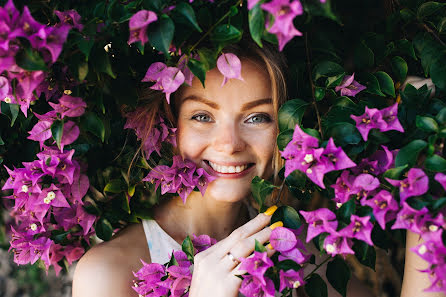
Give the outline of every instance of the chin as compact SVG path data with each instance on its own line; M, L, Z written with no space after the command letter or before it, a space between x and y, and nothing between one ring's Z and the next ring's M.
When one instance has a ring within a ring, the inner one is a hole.
M251 194L250 183L244 184L246 183L234 183L234 181L226 181L217 179L210 184L207 189L205 195L206 196L217 201L226 202L237 202L243 200Z

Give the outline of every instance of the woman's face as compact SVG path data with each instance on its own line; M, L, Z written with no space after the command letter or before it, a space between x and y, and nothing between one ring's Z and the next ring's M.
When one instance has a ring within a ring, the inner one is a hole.
M192 87L187 86L182 88L177 97L179 105L178 120L177 126L178 148L183 157L191 160L204 169L210 174L217 177L207 188L206 195L220 201L238 201L250 195L250 182L256 175L266 179L272 175L272 160L277 132L276 125L276 113L273 106L269 75L265 70L252 62L242 59L242 76L244 80L231 79L221 88L223 77L216 67L207 73L204 88L198 79L194 78Z

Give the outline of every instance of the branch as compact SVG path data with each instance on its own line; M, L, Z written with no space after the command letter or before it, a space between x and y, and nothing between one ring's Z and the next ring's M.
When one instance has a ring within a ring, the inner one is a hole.
M316 271L323 265L327 262L329 262L327 261L333 258L328 256L324 261L317 265L316 266L304 279L305 280L306 280Z
M421 26L435 38L442 46L446 47L446 45L434 31L428 26L424 23L421 23Z

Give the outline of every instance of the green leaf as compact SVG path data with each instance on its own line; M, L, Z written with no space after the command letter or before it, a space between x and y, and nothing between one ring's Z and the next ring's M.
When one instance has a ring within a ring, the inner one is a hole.
M356 241L352 248L354 250L356 258L357 258L360 263L371 268L375 270L376 257L376 253L375 248L362 241Z
M315 93L315 97L316 101L321 101L325 96L325 88L317 87L316 86L314 93Z
M55 120L51 126L51 131L53 139L55 140L58 147L59 148L60 148L62 136L63 136L63 128L64 124L63 121L61 121L57 120L56 122Z
M255 251L260 252L266 252L266 248L256 239L255 240Z
M79 36L79 38L77 38L77 42L76 43L79 49L85 56L85 60L88 61L89 59L90 53L93 47L94 43L94 39L88 39L88 40L82 36Z
M307 281L305 285L305 291L308 295L310 297L327 297L328 293L327 286L325 282L318 274L315 273L311 275L311 276Z
M150 25L150 30L148 30L148 37L151 44L158 50L162 52L168 57L168 53L174 34L175 28L175 24L168 15L162 14L158 21Z
M105 218L104 217L100 217L96 224L95 228L96 234L99 238L105 241L106 241L110 240L113 234L113 228L109 221Z
M192 262L193 264L194 258L194 247L191 239L188 235L182 243L182 250L185 254L186 253L188 260Z
M318 63L314 68L312 74L313 72L313 77L314 81L318 80L321 77L329 77L339 75L345 73L344 68L338 64L334 62L330 61L325 61Z
M301 266L294 261L292 260L283 260L285 261L278 262L275 266L277 269L285 271L291 270L298 271L301 269Z
M395 167L400 167L406 165L410 167L411 167L416 163L419 154L427 145L426 141L418 139L414 140L405 146L400 149L395 159Z
M15 56L15 61L19 67L29 71L35 71L39 70L46 71L48 70L45 62L38 51L33 50L30 48L24 48L19 51Z
M207 71L208 70L215 68L216 66L217 55L216 52L206 48L202 48L197 51L199 55L200 59L200 61L204 63L206 67Z
M446 122L446 107L445 107L441 109L438 113L435 118L437 122L441 125L444 125Z
M416 127L424 131L429 132L438 132L439 128L437 122L433 118L426 116L418 116L417 114L416 119Z
M386 94L382 93L378 79L372 74L370 73L364 73L362 76L361 83L365 85L367 88L365 91L369 93L384 97L385 95Z
M292 229L296 229L300 228L301 224L300 218L296 210L293 208L289 206L280 206L274 213L271 219L272 224L279 221L282 221L284 227Z
M342 81L345 75L345 73L340 73L340 74L333 76L327 77L325 85L328 88L338 86Z
M277 144L280 151L283 151L288 143L291 141L293 134L294 130L293 129L289 129L282 132L281 131L277 137Z
M337 256L334 260L330 261L327 265L326 275L327 279L333 288L337 291L344 297L346 297L347 291L347 285L349 280L351 276L351 272L348 266L345 261L338 257Z
M120 207L122 210L128 214L132 213L131 212L129 201L128 197L127 197L126 193L121 193L116 199L117 199L121 200Z
M97 47L95 46L93 50L92 50L90 62L98 72L101 72L106 74L113 78L117 78L113 71L109 55L101 47Z
M446 17L445 17L443 18L439 21L439 22L437 26L437 29L439 33L442 33L446 31Z
M437 210L441 209L446 206L446 197L443 197L436 199L433 203L431 207L432 207L433 210Z
M406 39L401 39L396 42L396 46L398 50L402 53L407 55L411 57L415 60L417 60L417 56L416 56L414 48L412 43Z
M258 204L260 208L262 208L266 199L272 192L272 191L277 187L270 182L260 178L258 176L254 177L251 183L251 188L252 194L255 200Z
M377 78L379 82L381 89L384 93L393 97L395 97L395 91L394 84L392 79L387 73L382 71L379 71L374 74Z
M442 3L431 1L427 1L429 2L424 3L418 8L417 13L417 17L420 21L421 20L426 17L439 11L445 6L446 6L446 3Z
M205 79L207 70L206 65L202 62L198 60L192 58L188 61L187 65L194 75L198 77L202 84L203 88L205 87Z
M279 110L279 130L284 131L288 129L295 129L296 125L301 123L304 114L308 103L302 100L298 99L293 99L295 100L290 100L285 103Z
M430 68L430 74L433 82L438 88L442 89L446 89L446 63L443 62L446 60L446 50L442 50L444 51L440 53L432 64Z
M406 61L402 58L398 56L396 56L392 58L391 63L392 70L395 75L395 76L399 82L404 82L407 76L408 68Z
M399 11L400 15L404 21L408 22L412 21L415 17L415 13L410 10L411 9L405 8Z
M265 28L265 23L263 11L261 8L261 2L259 2L248 12L248 16L249 28L252 39L261 47L263 47L261 39Z
M375 60L373 51L367 46L364 40L362 40L356 48L354 57L355 65L358 69L371 68L374 64L374 60Z
M8 117L11 123L10 124L11 128L13 126L16 120L19 113L19 108L20 110L19 104L15 104L9 103L9 104L3 101L0 101L0 106L1 114L3 114Z
M114 179L109 182L108 182L104 188L104 192L115 193L119 193L127 190L127 184L121 179Z
M330 134L334 139L336 144L340 146L344 146L348 144L358 144L361 140L362 138L356 126L350 123L344 122L338 122L340 123L333 124L330 130Z
M399 180L401 176L404 171L408 166L408 164L405 164L405 165L389 169L385 172L384 171L383 177L389 178L392 179Z
M88 73L89 68L88 67L88 63L86 62L82 62L84 63L80 63L78 67L78 77L79 81L83 81L86 77Z
M104 125L102 121L95 113L89 112L82 119L81 124L83 128L84 129L90 132L99 138L102 142L104 141L105 133L105 129Z
M239 42L242 36L242 31L241 31L234 26L229 24L223 24L216 27L211 34L210 38L212 42L218 46L219 50L220 50L226 45L230 43L234 43Z
M350 200L342 204L342 205L336 212L339 217L340 218L344 221L346 222L350 222L351 218L351 215L355 213L356 207L356 203L354 199L350 199Z
M177 11L187 19L197 31L201 33L203 31L202 30L199 26L197 21L196 18L194 10L189 4L184 2L181 2L176 5L175 10Z
M432 171L437 172L442 172L446 171L446 160L442 157L438 155L434 154L426 159L425 164L425 168Z
M330 0L328 0L323 3L319 1L306 1L302 4L304 4L304 9L309 15L314 16L319 16L330 19L336 22L341 25L341 21L340 20L333 12L331 8L331 5Z
M177 266L179 265L177 260L176 260L173 252L171 255L171 257L169 261L167 266L169 267L172 266Z

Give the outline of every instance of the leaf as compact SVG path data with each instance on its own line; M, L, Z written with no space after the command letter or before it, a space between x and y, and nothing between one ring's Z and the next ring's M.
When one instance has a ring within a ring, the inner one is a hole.
M446 50L442 50L444 51L442 53L438 54L436 59L432 64L430 70L430 74L433 82L437 87L442 89L446 89L446 63L443 62L446 60Z
M106 74L115 79L117 77L116 76L113 71L109 56L101 47L96 47L92 50L90 62L93 63L95 69L99 72L105 73Z
M427 145L426 141L418 139L414 140L405 146L400 149L395 159L395 167L400 167L406 165L410 166L411 167L416 163L419 154Z
M0 101L0 110L2 114L6 115L9 119L11 123L10 124L11 128L13 126L16 120L19 113L19 108L20 110L19 104L15 104L9 103L9 104L3 101Z
M439 33L444 33L442 32L446 31L446 17L442 18L439 22L437 26L437 29Z
M386 94L382 93L378 79L372 74L370 73L364 73L362 76L361 83L365 85L367 88L365 91L375 95L382 96L384 97L385 95Z
M294 261L292 260L283 260L285 261L278 262L275 266L277 269L285 271L291 270L298 271L301 269L301 266Z
M417 17L420 21L421 20L430 15L441 10L446 4L446 3L442 3L431 1L427 1L429 2L424 3L418 8L417 13Z
M351 272L348 266L345 261L338 257L337 256L334 260L330 261L327 265L326 275L327 279L333 288L337 290L342 296L346 297L347 291L347 285L349 280L351 276Z
M230 43L234 43L239 42L242 36L242 31L241 31L234 26L229 24L223 24L218 26L212 31L210 38L212 42L218 46L219 50L220 50L226 45Z
M194 258L194 247L191 239L188 235L182 243L182 250L185 254L186 253L188 260L192 262L193 264Z
M321 77L329 77L339 75L345 73L343 67L336 63L331 61L325 61L318 63L314 68L312 74L313 72L313 80L315 81L319 79Z
M367 46L364 40L362 40L356 48L355 51L354 58L355 66L359 69L369 68L373 66L374 65L374 61L375 59L373 51Z
M390 178L390 179L399 180L401 176L404 171L408 166L408 164L405 164L405 165L394 168L388 169L385 173L384 171L383 177Z
M216 52L206 48L202 48L197 51L199 55L200 59L201 62L205 64L207 70L212 69L216 67L217 52L216 54Z
M305 291L308 295L310 297L327 297L328 293L327 286L325 282L318 274L315 273L311 275L311 276L307 281L305 285Z
M198 60L192 58L188 61L187 65L188 67L196 77L198 77L202 84L203 88L205 87L205 79L207 70L206 65L202 62Z
M181 2L176 5L175 10L177 11L187 19L197 31L201 33L203 31L202 30L199 26L196 19L195 12L191 6L189 4L184 2Z
M441 125L444 125L446 122L446 107L445 107L441 109L438 113L435 118L437 122Z
M261 2L259 2L248 12L248 16L249 28L252 39L261 47L263 47L261 39L262 37L265 26L265 23L263 11L261 8Z
M105 218L104 217L100 217L95 226L96 235L101 239L105 241L106 241L110 240L113 234L113 228L109 221Z
M330 130L330 134L334 139L336 144L340 146L344 146L348 144L357 144L360 142L362 138L357 129L356 126L350 123L345 122L342 122L334 124Z
M342 219L342 220L346 222L350 222L351 218L351 215L355 213L356 207L356 203L354 199L350 199L350 200L342 204L342 205L336 212L338 217Z
M275 185L274 185L270 182L260 178L257 176L255 177L254 177L251 183L251 188L252 194L255 200L258 204L260 208L260 210L263 206L266 199L272 192L276 187Z
M384 93L393 97L395 97L395 91L394 84L392 79L387 73L382 71L379 71L374 74L377 78L379 82L381 89Z
M282 221L284 227L292 229L299 229L301 225L301 223L299 215L295 209L289 206L280 206L274 213L271 219L271 223L276 223L274 222Z
M314 91L315 95L316 102L317 101L321 101L325 96L325 88L317 87L316 87Z
M354 250L356 258L357 258L360 263L371 268L375 270L376 257L376 253L375 248L362 241L356 241L353 246L352 249Z
M336 22L340 25L341 25L341 21L340 20L333 12L331 8L330 0L327 0L322 3L319 1L306 1L302 4L304 4L304 9L309 15L314 16L321 16L332 20Z
M76 43L79 49L85 56L85 60L88 61L89 59L90 53L93 47L94 43L94 39L87 39L82 36L79 36L79 38L77 38L77 42Z
M416 119L416 127L424 131L429 132L438 132L439 128L437 122L433 118L426 116L418 116L417 114Z
M109 182L108 182L104 188L104 192L115 193L119 193L127 190L127 185L123 180L119 179L114 179Z
M61 121L57 120L59 121L54 121L52 125L51 126L51 131L53 139L55 140L58 147L59 149L60 147L63 134L63 128L64 124L63 121Z
M18 66L26 70L31 71L36 71L40 70L42 71L46 71L48 70L45 62L38 51L34 51L33 49L29 48L24 48L26 49L21 49L15 56L15 60Z
M175 24L168 15L162 14L156 22L150 25L150 29L148 32L148 37L151 44L158 50L162 52L168 57L168 53L174 34L175 28Z
M402 58L398 56L396 56L392 58L391 63L392 70L395 75L395 76L399 82L404 82L407 76L408 68L406 61Z
M102 121L95 113L89 112L82 119L81 124L83 128L84 129L90 132L99 138L102 142L104 141L105 133L105 129L104 125Z
M83 81L86 77L88 73L88 63L86 62L82 62L84 63L80 63L78 67L78 78L80 82Z
M256 239L255 240L255 251L260 252L266 252L266 248Z
M398 50L402 53L407 55L411 57L415 60L417 60L417 56L416 56L414 48L412 43L406 39L401 39L396 42L396 46Z
M290 100L283 104L279 111L279 130L284 131L288 129L295 129L296 125L301 123L304 114L308 103L302 100L298 99L293 99L295 100Z
M289 129L282 132L281 131L277 137L277 144L280 151L283 151L287 145L291 140L293 135L294 130L293 129Z
M446 171L446 160L442 157L438 155L434 154L426 159L425 164L425 168L432 171L437 172L442 172Z

